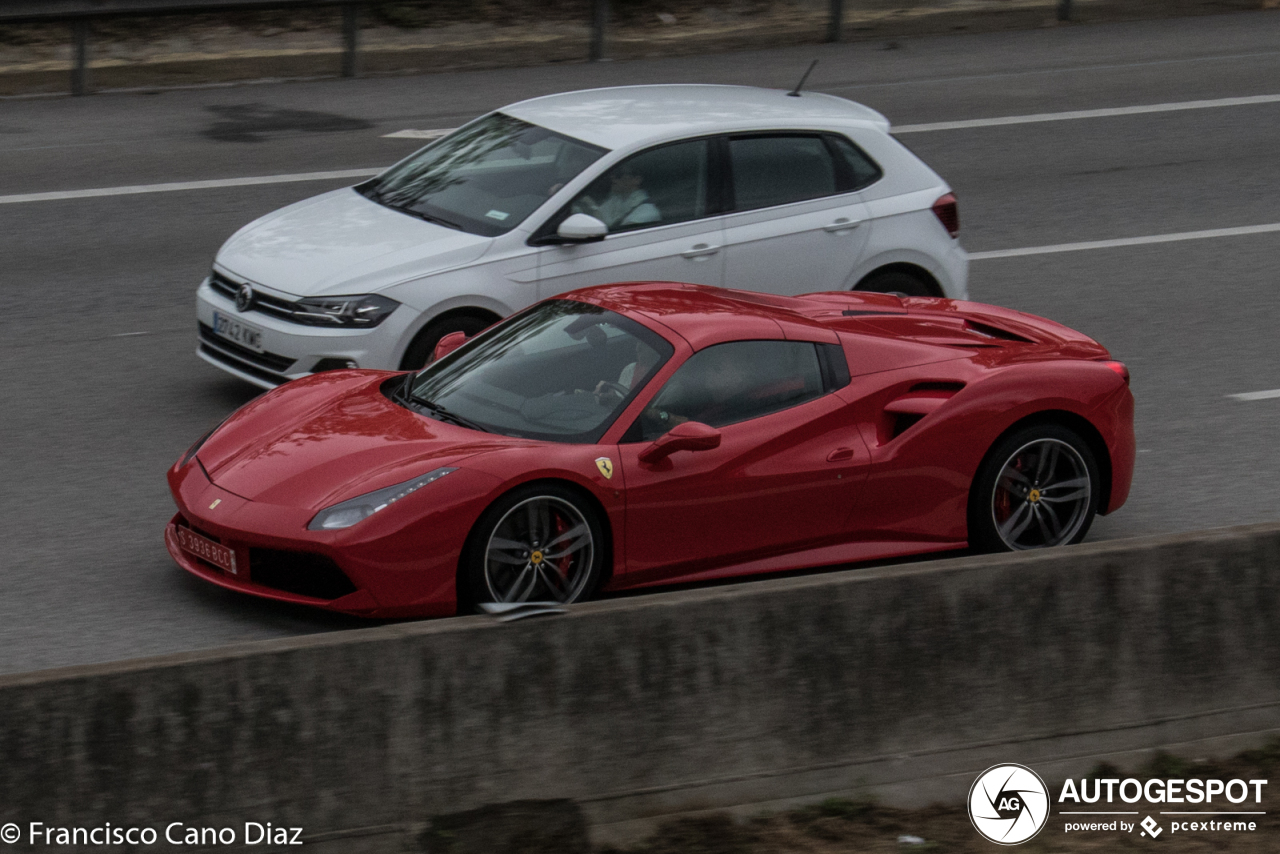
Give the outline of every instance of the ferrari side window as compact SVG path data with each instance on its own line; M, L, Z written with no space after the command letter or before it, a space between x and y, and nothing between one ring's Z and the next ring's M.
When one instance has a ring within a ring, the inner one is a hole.
M647 441L657 438L678 424L688 421L697 421L713 427L725 426L786 409L824 394L824 377L816 346L807 342L767 340L732 342L709 347L695 354L679 368L640 416L640 440Z

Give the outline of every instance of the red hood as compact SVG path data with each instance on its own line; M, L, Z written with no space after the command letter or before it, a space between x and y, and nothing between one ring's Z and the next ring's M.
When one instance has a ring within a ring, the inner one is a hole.
M487 434L431 420L399 406L384 396L380 388L390 375L384 372L344 371L314 375L279 387L240 409L205 442L196 455L217 486L247 499L273 504L316 509L404 480L489 450L531 443L525 440Z

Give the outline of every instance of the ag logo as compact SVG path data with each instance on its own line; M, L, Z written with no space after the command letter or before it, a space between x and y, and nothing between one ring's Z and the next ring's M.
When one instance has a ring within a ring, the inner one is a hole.
M606 457L600 457L595 460L596 465L603 476L607 479L611 479L613 472L613 464L610 458Z
M1050 800L1046 786L1038 774L1027 767L1015 764L994 765L978 777L969 791L968 809L973 825L984 838L997 844L1010 845L1020 844L1034 837L1045 825L1049 812Z

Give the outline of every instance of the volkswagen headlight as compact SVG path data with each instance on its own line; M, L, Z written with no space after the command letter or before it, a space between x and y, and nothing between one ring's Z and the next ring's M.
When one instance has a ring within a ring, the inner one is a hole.
M305 298L293 303L292 319L299 323L318 326L357 328L371 328L377 326L401 304L396 301L377 294Z
M348 528L423 487L456 470L445 466L399 484L361 495L326 508L319 512L308 525L308 530L335 530Z

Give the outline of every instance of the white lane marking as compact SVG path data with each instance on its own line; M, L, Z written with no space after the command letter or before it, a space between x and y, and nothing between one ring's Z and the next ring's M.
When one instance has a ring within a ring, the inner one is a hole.
M1186 241L1193 240L1280 232L1280 222L1260 225L1115 239L969 253L968 257L972 261L1059 253Z
M66 191L9 195L0 196L0 205L113 196L209 189L315 181L359 179L378 174L382 169L357 169L267 176L154 184Z
M1110 108L987 118L925 124L905 125L890 129L892 134L903 134L1074 120L1203 109L1276 103L1280 102L1280 94L1265 95Z
M1268 390L1244 393L1230 394L1225 396L1229 398L1241 401L1253 401L1280 398L1280 389Z
M892 134L904 134L1087 119L1192 110L1280 103L1280 94L1262 95L1096 109L997 117L946 122L901 125L890 129ZM382 135L386 138L436 139L454 131L454 128L422 130L408 129Z
M0 196L0 204L10 204L114 196L327 180L345 180L369 177L381 171L377 169L357 169L238 178L128 186L68 191L8 195ZM1280 94L1053 113L898 126L891 133L903 134L1116 116L1260 104L1280 103ZM1228 236L1231 229L1184 235L1168 235L1115 242L1110 241L972 254L970 259L978 259L1037 254L1053 251L1065 251L1162 242L1200 237ZM388 138L434 139L445 135L455 129L407 129L383 135ZM1233 233L1252 234L1276 229L1270 226L1259 226Z
M114 334L110 337L128 337L145 336L151 334L150 332L146 331L141 331L137 332L133 332L121 333Z
M383 138L396 138L419 139L430 140L440 138L452 132L456 128L449 128L445 129L407 129L383 135Z
M857 89L912 86L941 83L950 84L959 82L1051 74L1056 75L1081 72L1100 71L1169 65L1176 65L1272 57L1280 55L1276 50L1256 52L1161 60L1054 67L978 74L959 75L864 83L832 83L821 87L821 91L830 92Z

